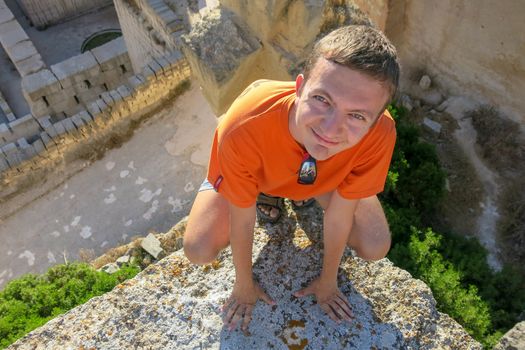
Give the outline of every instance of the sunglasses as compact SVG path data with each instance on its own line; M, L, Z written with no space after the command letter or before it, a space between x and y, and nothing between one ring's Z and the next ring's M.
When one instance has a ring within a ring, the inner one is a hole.
M317 175L316 160L312 156L307 153L305 153L298 172L298 183L305 185L310 185L314 183Z

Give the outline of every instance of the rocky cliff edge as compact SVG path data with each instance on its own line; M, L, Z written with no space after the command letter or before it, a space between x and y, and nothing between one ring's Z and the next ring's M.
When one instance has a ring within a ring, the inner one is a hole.
M254 275L261 285L276 302L274 307L258 301L247 335L238 330L229 331L223 327L220 309L232 289L235 278L230 249L224 250L213 264L206 266L191 265L180 250L151 265L134 278L123 283L107 294L97 297L42 326L12 345L11 349L249 349L482 349L481 345L472 339L461 326L447 315L439 312L429 287L386 259L376 262L369 262L353 257L350 250L345 253L340 267L339 285L353 307L354 319L351 323L337 324L324 315L312 297L297 299L292 294L317 276L321 270L322 246L320 237L322 211L318 208L310 208L297 213L290 210L278 225L256 227L254 242ZM183 220L164 236L174 241L183 235L185 224Z

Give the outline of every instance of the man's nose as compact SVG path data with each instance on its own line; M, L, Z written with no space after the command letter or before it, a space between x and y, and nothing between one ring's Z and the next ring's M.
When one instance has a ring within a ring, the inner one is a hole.
M329 137L338 135L343 125L343 116L341 116L338 112L334 110L327 114L323 119L322 125L324 134Z

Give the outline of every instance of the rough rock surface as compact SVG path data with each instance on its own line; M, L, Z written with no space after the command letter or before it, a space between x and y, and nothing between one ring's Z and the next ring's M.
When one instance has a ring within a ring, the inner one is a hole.
M339 285L353 307L354 319L351 323L337 324L324 315L312 297L297 299L291 294L317 276L320 270L322 247L320 237L322 212L319 208L309 208L297 213L290 211L277 226L257 227L254 240L254 274L261 285L278 304L273 307L258 301L247 336L239 330L227 331L222 324L220 307L229 295L235 279L230 250L224 250L213 264L204 267L191 265L180 250L147 268L133 279L122 284L103 296L95 298L48 323L12 345L9 349L53 349L57 348L102 349L146 348L155 349L345 349L481 349L480 344L476 342L450 317L437 311L430 289L422 282L411 277L409 273L394 266L386 259L371 264L352 256L350 250L345 253L339 275ZM184 223L169 232L184 232Z
M517 324L502 337L498 343L494 348L494 350L520 350L525 349L525 320Z

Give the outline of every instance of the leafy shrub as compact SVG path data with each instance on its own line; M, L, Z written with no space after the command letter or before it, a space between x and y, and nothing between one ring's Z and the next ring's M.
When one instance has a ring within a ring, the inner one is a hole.
M123 267L114 274L94 270L90 265L83 263L73 263L57 265L51 268L43 275L28 274L9 282L4 290L0 292L0 347L4 348L34 329L44 324L49 320L85 302L91 298L111 290L115 285L135 276L139 272L139 268L131 265Z

